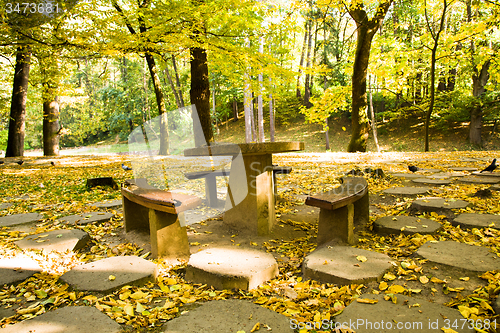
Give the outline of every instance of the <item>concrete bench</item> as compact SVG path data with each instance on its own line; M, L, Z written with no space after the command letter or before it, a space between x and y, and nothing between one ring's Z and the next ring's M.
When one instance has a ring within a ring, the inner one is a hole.
M121 189L123 203L125 231L142 230L150 233L151 247L152 256L156 258L160 257L185 259L189 258L190 254L186 228L183 224L184 216L184 211L195 208L201 204L201 199L195 196L160 190L149 185L145 179L140 179L126 180Z
M320 208L317 242L320 245L337 238L349 244L355 244L354 233L354 224L368 223L369 215L369 200L368 185L365 179L361 177L343 177L341 185L331 191L313 196L307 197L305 204Z
M220 170L210 171L190 172L184 174L186 178L190 180L197 179L205 178L205 192L207 201L209 206L213 207L217 207L218 202L217 197L217 192L216 177L223 176L229 176L229 170ZM274 191L275 197L277 193L276 174L288 174L292 171L292 167L285 167L277 166L273 165L273 177Z

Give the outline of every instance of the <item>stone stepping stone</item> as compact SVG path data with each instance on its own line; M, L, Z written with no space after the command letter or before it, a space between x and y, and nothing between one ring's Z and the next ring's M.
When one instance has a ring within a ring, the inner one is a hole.
M16 283L24 280L30 277L34 274L42 271L42 269L39 265L38 262L26 255L19 254L13 257L0 257L0 285Z
M455 225L459 225L466 228L477 228L490 227L500 229L500 215L485 214L469 213L459 214L453 221L452 224Z
M118 200L99 202L94 203L90 203L86 206L94 207L98 208L111 209L121 208L122 206L122 199L116 199Z
M411 208L423 212L431 212L448 211L452 209L458 209L465 208L471 204L463 200L453 199L449 199L434 197L429 197L425 198L418 199L412 202Z
M44 218L42 214L36 213L27 213L25 214L21 214L9 215L2 217L0 217L0 227L9 227L27 224L35 223L39 221Z
M425 177L427 178L421 178L413 179L411 180L415 183L421 184L438 185L447 185L451 183L451 181L446 179L435 179L429 178Z
M443 171L440 169L421 169L419 168L418 172L431 173L438 173Z
M497 297L496 301L494 302L492 306L496 314L500 314L500 297ZM497 325L500 325L500 324L497 323Z
M490 172L486 171L484 172L476 171L471 173L473 174L471 175L486 177L500 177L500 172Z
M476 171L479 169L472 167L450 167L450 170L457 171L467 171L471 172Z
M422 194L426 194L430 189L429 187L393 187L387 189L383 191L383 193L398 196L414 196Z
M211 248L191 255L186 270L185 278L196 283L200 283L210 285L217 289L230 289L234 288L246 290L255 289L261 284L277 276L278 274L278 265L273 255L260 251L249 249L217 248Z
M462 326L464 319L458 310L434 303L429 302L424 299L397 294L393 295L398 299L395 305L391 300L384 300L384 295L367 294L363 294L357 299L368 299L378 301L374 304L366 304L354 301L342 311L343 312L334 318L338 328L343 324L357 333L386 333L391 332L418 333L443 332L440 328L447 327L451 328L456 319L458 328L452 328L459 333L474 333L475 329L469 329L467 324ZM331 331L336 328L334 323Z
M454 177L463 177L467 175L467 174L459 172L439 172L441 173L436 173L430 176L427 177L432 178L437 178L444 179Z
M393 174L389 174L394 177L410 179L417 178L421 178L422 176L421 174L407 173L391 173Z
M498 270L500 266L500 258L491 252L488 248L452 241L440 241L436 242L428 242L422 245L417 251L417 255L435 263L456 267L467 270L479 272L494 270Z
M4 210L7 209L12 206L12 203L0 203L0 210Z
M136 256L116 256L76 266L66 273L61 276L61 280L70 285L74 288L81 291L94 291L104 293L109 293L126 285L141 285L144 283L155 280L157 273L157 267L154 263ZM115 276L114 280L111 276Z
M108 212L91 212L87 213L68 216L63 217L57 220L62 223L70 224L75 225L86 225L92 223L101 223L109 221L114 215Z
M489 187L490 190L495 191L500 191L500 185L496 184L498 185L493 185Z
M468 176L460 179L461 182L477 184L495 184L500 183L500 176L499 178L495 177L473 176Z
M62 229L28 236L21 240L14 242L20 249L36 249L40 250L64 252L69 251L76 251L81 249L86 246L90 238L89 234L79 229L72 229L70 230Z
M433 233L442 228L442 225L438 222L428 219L409 216L386 216L379 219L374 222L374 229L377 233L382 234L397 234L402 233L406 235L409 235L417 233L422 234L429 234Z
M88 306L67 306L43 314L34 318L10 325L0 330L0 333L26 333L30 332L43 333L57 333L61 332L82 333L117 333L122 332L121 326L111 318L94 307Z
M250 332L256 323L260 323L260 331L269 331L263 326L264 324L271 328L273 333L291 333L295 331L290 327L290 319L283 315L253 303L249 301L233 299L226 300L218 300L206 302L201 306L190 311L186 311L178 317L167 322L164 327L165 327L164 333L176 333L180 332L187 333L212 332L237 332L239 331Z
M384 254L348 246L326 246L315 250L306 257L303 263L303 273L305 279L311 279L325 283L348 285L353 283L358 284L364 284L373 281L380 281L385 271L392 267L391 258ZM367 260L363 262L357 259L357 257L361 259L366 258Z

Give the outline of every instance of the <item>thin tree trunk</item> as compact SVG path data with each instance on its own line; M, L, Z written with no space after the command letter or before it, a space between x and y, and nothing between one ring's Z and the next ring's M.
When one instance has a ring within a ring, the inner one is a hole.
M259 73L258 77L259 85L259 89L260 89L258 97L258 111L257 115L258 119L258 134L259 142L265 142L264 126L263 109L263 100L262 96L263 84L262 86L263 78L263 74ZM260 45L259 46L259 53L263 54L263 48L264 44L263 37L260 37L259 40Z
M160 120L160 144L159 155L169 155L169 143L168 120L166 114L166 108L162 89L160 80L158 74L156 64L153 55L147 52L145 55L148 66L152 80L159 112Z
M303 104L309 109L312 105L310 101L310 94L311 96L310 87L310 82L311 76L309 72L309 71L306 74L304 88L304 93ZM310 26L308 37L307 55L306 60L306 70L309 70L309 68L312 67L311 63L311 59L312 37L313 23L311 19ZM317 29L316 31L316 37L317 35Z
M372 92L371 77L370 75L369 78L369 105L372 121L372 126L374 139L375 145L376 143L377 152L380 152L380 147L378 142L377 127L376 119L373 106Z
M213 117L215 121L215 123L216 133L219 134L218 122L217 121L216 106L215 89L215 84L214 87L212 91L212 99L213 113Z
M238 108L237 101L235 100L233 100L233 108L232 106L233 112L233 122L239 121L238 120Z
M444 25L446 14L447 4L448 6L447 0L443 0L443 9L439 28L437 32L432 30L429 23L427 13L427 8L425 8L425 14L427 22L428 29L432 36L434 44L431 50L431 56L430 85L430 95L429 108L426 115L425 128L425 144L424 151L429 151L429 133L430 119L433 111L435 99L435 79L436 55L438 47L440 33L444 30Z
M251 98L250 110L251 122L251 128L252 138L252 142L257 142L257 137L255 124L254 105L254 94L252 91Z
M485 86L489 78L489 72L490 60L487 60L482 66L479 74L476 67L472 75L473 87L473 95L476 99L475 103L470 112L470 118L469 139L470 143L475 145L482 146L482 116L483 114L480 99L482 95L485 91Z
M300 89L301 89L300 83L302 71L302 69L304 61L305 52L307 43L307 39L309 32L309 24L308 20L306 20L305 27L304 39L301 54L299 65L297 80L296 90L296 94L297 98L301 98L301 93Z
M151 115L149 101L148 90L147 77L146 72L147 62L145 58L144 57L143 76L143 80L144 100L144 108L147 114L148 118L146 119L143 120L145 121L150 121L151 119Z
M191 60L191 79L190 102L196 106L202 130L202 133L195 133L195 145L198 147L213 142L213 133L210 114L210 91L208 71L207 55L206 50L198 47L190 48Z
M26 110L26 106L31 55L31 50L29 46L24 46L17 49L15 69L11 102L10 116L9 121L8 140L5 157L10 157L23 156L24 152L25 124Z
M181 108L181 102L175 86L172 79L168 69L168 66L165 62L165 68L164 73L165 73L172 90L174 97L176 101L176 104L178 108Z
M57 95L51 100L43 102L43 142L44 156L55 156L59 155L59 139L60 137L59 132L60 128L59 123L59 101Z
M251 98L250 85L250 77L248 73L250 70L250 68L247 68L247 73L243 76L245 77L244 94L244 106L245 128L245 143L249 143L253 141L251 128L252 128L251 114L250 107L252 102ZM250 42L248 38L246 38L245 43L247 47L250 47Z
M179 94L180 104L182 108L185 107L185 104L183 99L182 90L181 86L178 72L174 55L172 55L172 60L176 82L178 94Z
M272 93L269 93L269 115L270 121L269 119L270 129L270 140L271 142L275 142L275 121L274 112L273 101L273 97ZM269 90L272 91L272 79L270 75L269 78ZM271 43L269 43L269 54L272 55Z

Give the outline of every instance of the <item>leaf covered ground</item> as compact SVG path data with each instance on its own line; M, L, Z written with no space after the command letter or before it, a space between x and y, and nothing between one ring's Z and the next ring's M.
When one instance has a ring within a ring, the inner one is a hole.
M411 256L419 246L429 241L450 240L486 247L500 257L500 231L491 227L468 230L452 226L444 215L426 213L419 216L441 222L445 228L433 235L406 235L379 236L372 231L371 222L382 216L408 215L410 200L388 198L381 193L384 189L401 184L401 178L368 178L371 204L370 224L358 232L359 242L358 247L387 254L393 259L394 267L385 275L382 282L373 282L366 285L334 285L301 279L301 263L305 256L316 248L317 223L281 217L293 215L303 204L305 196L329 190L339 185L339 177L354 168L382 168L386 174L390 172L407 172L407 160L421 167L448 171L448 166L485 168L496 152L456 152L451 153L345 154L286 154L274 156L273 163L293 167L293 173L278 178L281 199L277 204L278 228L287 228L297 233L294 237L264 240L233 237L232 246L247 246L272 252L279 262L279 276L255 290L216 290L208 286L190 283L183 279L185 265L172 266L161 260L153 260L161 270L158 279L141 287L126 286L108 295L76 291L60 281L58 277L76 265L118 255L135 255L150 259L149 252L138 244L127 242L108 242L123 233L123 216L120 210L112 210L114 217L108 222L102 224L71 227L56 221L59 217L99 210L86 205L100 201L120 199L120 192L107 187L87 188L84 180L95 177L113 177L118 184L131 177L130 173L121 168L121 163L130 161L124 155L64 157L58 158L55 166L39 158L26 158L24 165L8 164L0 165L0 201L14 203L11 207L0 212L0 216L38 211L44 215L43 221L36 226L36 230L16 231L5 227L0 230L0 255L7 257L21 251L12 243L31 234L66 228L81 228L91 236L90 244L81 251L64 253L37 251L23 251L39 262L44 271L20 283L0 287L0 300L4 316L0 323L3 326L33 317L55 308L70 305L93 305L130 331L159 331L162 324L203 301L231 298L246 299L299 321L319 321L333 318L364 292L383 293L390 302L400 294L419 296L458 309L466 319L498 319L492 308L492 303L500 292L500 270L467 275L450 271ZM467 212L500 214L499 194L495 190L490 198L472 197L476 191L490 186L454 183L450 185L434 188L432 195L471 202L472 206L454 213ZM212 222L208 221L189 227L191 234ZM211 245L192 243L193 248Z

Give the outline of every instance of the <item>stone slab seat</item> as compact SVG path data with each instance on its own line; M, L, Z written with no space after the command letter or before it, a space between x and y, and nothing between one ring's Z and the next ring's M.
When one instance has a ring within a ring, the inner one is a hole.
M308 197L305 202L306 205L314 206L320 208L317 242L320 245L328 242L335 238L339 239L349 244L355 244L354 233L354 223L358 224L367 223L369 218L369 198L368 185L366 181L363 177L344 177L340 186L328 192Z
M229 170L221 169L222 170L209 171L189 172L184 174L187 179L192 180L196 179L205 178L205 192L207 201L209 206L214 207L218 205L217 195L216 178L222 176L229 177ZM286 167L273 165L273 176L274 192L276 197L277 193L276 174L288 174L292 171L292 167Z
M145 179L135 179L133 180L126 180L121 189L124 212L124 223L126 232L137 230L149 231L151 243L151 253L154 258L161 257L183 259L188 259L190 254L186 227L181 225L184 219L184 211L195 208L201 204L201 199L195 196L160 190L149 185Z

